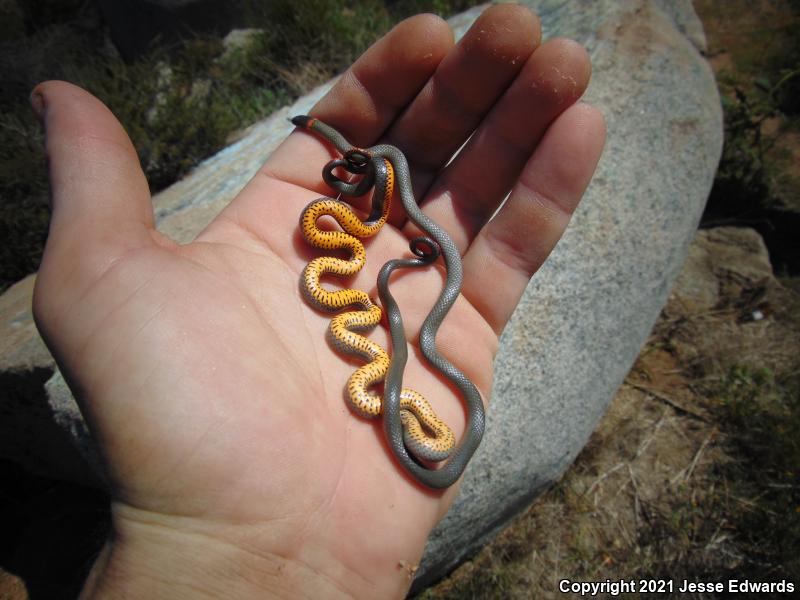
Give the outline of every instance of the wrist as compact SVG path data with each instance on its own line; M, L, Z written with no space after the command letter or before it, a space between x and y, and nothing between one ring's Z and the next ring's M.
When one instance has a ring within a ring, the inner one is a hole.
M327 575L324 567L311 566L275 552L249 550L218 535L217 528L198 524L196 520L174 519L126 507L114 506L113 530L91 570L80 596L81 600L100 598L198 599L227 597L240 599L257 598L353 598L357 596Z

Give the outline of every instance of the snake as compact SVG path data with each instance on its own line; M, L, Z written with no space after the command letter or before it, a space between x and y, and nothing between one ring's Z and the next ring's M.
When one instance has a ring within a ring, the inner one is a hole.
M380 322L382 313L366 292L354 289L326 290L319 279L325 274L351 276L360 271L366 261L366 252L359 238L370 237L379 231L388 217L394 185L393 168L386 159L365 178L375 189L372 214L363 223L347 203L331 198L321 198L310 203L301 213L300 228L304 238L313 246L327 250L342 249L349 250L351 258L346 260L330 256L322 256L314 259L304 267L301 287L308 301L318 308L329 311L336 311L355 305L362 309L338 314L331 320L328 331L332 345L341 352L357 355L369 361L354 372L347 381L348 399L353 410L365 418L375 418L381 414L382 398L369 388L384 380L390 364L389 356L381 346L356 332L373 328ZM404 388L401 392L400 401L404 444L417 458L436 462L446 459L455 444L455 439L451 430L437 415L424 396L411 389ZM351 171L359 171L359 165L349 165L341 160L335 160L328 164L323 172L323 178L341 192L357 195L366 187L363 183L353 184L340 180L333 175L333 168L343 167ZM324 215L332 216L344 231L325 231L317 228L317 221Z
M384 436L395 458L417 482L430 488L445 489L458 481L482 440L485 427L485 410L480 393L472 381L459 369L439 353L436 347L436 336L443 321L460 294L463 282L463 267L459 250L447 232L421 210L414 196L408 162L402 151L391 144L379 144L365 149L352 146L336 129L307 114L290 119L295 126L314 132L330 142L344 157L365 172L379 173L382 165L391 165L400 199L407 216L426 236L411 241L409 247L415 258L390 260L381 268L378 278L378 293L386 312L393 352L385 380L382 407ZM442 255L446 273L443 288L421 327L419 335L419 346L426 361L458 389L467 410L467 420L464 434L445 462L433 468L427 466L408 450L404 442L403 425L406 418L402 413L403 376L407 360L407 344L401 312L389 289L390 276L397 268L420 268L433 263ZM373 199L372 218L379 207ZM381 208L386 211L386 201Z

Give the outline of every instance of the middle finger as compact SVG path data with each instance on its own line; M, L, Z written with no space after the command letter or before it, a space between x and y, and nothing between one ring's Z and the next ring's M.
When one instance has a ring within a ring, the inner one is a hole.
M498 101L454 160L438 176L426 195L424 206L425 213L449 232L462 253L495 211L515 183L524 166L528 162L550 124L563 112L577 101L587 87L591 70L588 54L579 43L566 39L552 39L541 45L531 56L514 82ZM416 235L410 223L406 228L406 234Z
M520 5L503 4L490 7L479 17L454 49L442 60L435 73L401 116L393 123L386 136L386 141L399 147L408 159L416 198L422 197L438 172L472 133L496 101L513 81L519 71L539 44L541 35L539 18L528 9ZM400 226L404 221L401 208L395 204L391 222Z

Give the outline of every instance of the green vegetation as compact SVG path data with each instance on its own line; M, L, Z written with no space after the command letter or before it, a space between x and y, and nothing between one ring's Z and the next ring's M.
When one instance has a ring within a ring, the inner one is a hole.
M156 44L147 54L130 63L123 61L107 40L101 17L92 3L79 0L23 0L0 4L0 31L5 41L0 48L0 149L0 239L5 240L0 253L0 290L37 269L46 235L48 219L48 188L40 128L28 106L28 95L34 84L46 79L65 79L86 88L106 103L125 126L134 143L153 192L168 186L199 162L225 146L229 136L347 68L361 52L399 20L420 12L435 12L445 17L475 3L462 0L409 0L350 3L343 0L302 0L246 3L247 26L262 30L241 47L227 49L220 38L198 37L169 46Z
M718 79L725 116L726 142L716 184L727 192L736 189L736 200L751 202L757 198L768 204L775 202L778 191L770 182L776 172L786 166L779 153L772 152L780 138L789 131L800 132L800 5L789 3L780 17L763 13L764 9L706 1L698 3L701 14L708 20L720 20L722 24L709 49L712 57L725 56L729 59L719 66ZM739 8L759 13L751 22L728 20Z
M729 433L730 452L740 459L724 466L721 473L736 498L745 498L746 502L733 502L729 509L734 515L735 532L749 558L750 573L741 573L753 577L778 579L785 577L796 580L800 573L800 374L796 371L778 377L768 369L734 365L717 387L715 395L720 404L720 415Z
M726 144L715 184L715 197L724 195L728 202L735 201L739 210L753 207L753 198L762 198L764 208L778 205L780 191L770 184L770 178L775 175L775 167L785 167L786 155L776 154L776 145L782 133L788 130L796 130L800 122L783 112L783 106L792 106L784 94L796 81L800 81L800 65L793 69L781 69L773 75L778 79L773 83L768 77L758 77L745 87L739 76L724 72L719 79L722 94L721 99L725 114ZM774 119L782 121L775 130L767 130L767 124Z
M707 27L714 29L709 38L709 57L716 68L725 120L725 146L704 218L704 226L729 224L754 227L765 238L775 270L782 275L797 275L800 268L800 252L794 242L795 232L800 220L800 172L797 167L800 157L800 3L789 0L767 2L696 0L695 6Z

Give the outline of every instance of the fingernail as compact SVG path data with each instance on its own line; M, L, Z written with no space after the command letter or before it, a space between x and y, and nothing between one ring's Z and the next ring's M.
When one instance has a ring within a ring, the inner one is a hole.
M34 89L30 97L30 103L33 110L40 122L44 120L45 102L44 96L38 89Z

